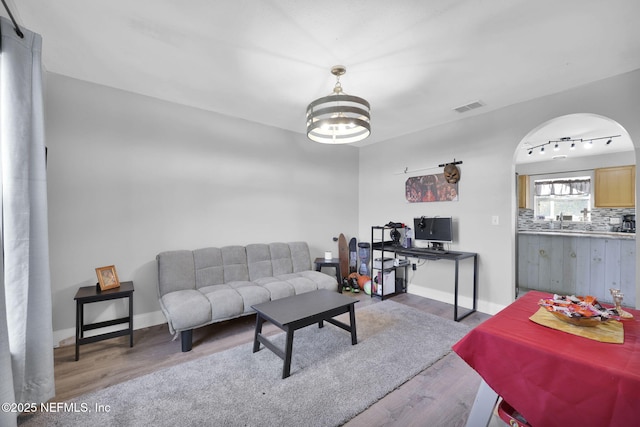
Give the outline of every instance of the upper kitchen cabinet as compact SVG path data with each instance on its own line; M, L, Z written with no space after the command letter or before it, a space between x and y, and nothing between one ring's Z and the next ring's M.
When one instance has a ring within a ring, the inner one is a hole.
M527 175L518 175L518 208L530 208L530 197L529 176Z
M622 166L616 167L595 169L595 174L594 203L595 207L613 208L622 207L635 207L635 166L631 165L629 166Z

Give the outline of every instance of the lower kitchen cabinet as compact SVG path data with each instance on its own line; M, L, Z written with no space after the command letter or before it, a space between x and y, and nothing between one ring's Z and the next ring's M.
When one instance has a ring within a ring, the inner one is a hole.
M519 287L544 291L567 295L592 295L604 302L611 302L610 288L621 289L625 296L623 304L627 306L635 306L636 293L635 284L635 239L629 239L596 237L589 235L555 235L550 233L528 234L519 233L518 238L518 275L517 279Z

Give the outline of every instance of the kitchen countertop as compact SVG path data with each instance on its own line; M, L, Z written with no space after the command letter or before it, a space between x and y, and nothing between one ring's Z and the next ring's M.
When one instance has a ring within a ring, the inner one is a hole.
M550 235L554 236L577 237L606 238L611 238L629 240L635 240L635 233L619 232L593 231L575 230L545 229L547 230L519 230L518 233L528 235Z

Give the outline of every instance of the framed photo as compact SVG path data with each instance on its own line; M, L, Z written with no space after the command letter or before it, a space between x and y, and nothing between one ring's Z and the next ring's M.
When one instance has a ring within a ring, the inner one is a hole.
M120 285L114 264L110 266L96 268L96 272L100 286L100 290L104 291L105 290L119 287Z
M435 174L408 178L405 184L405 190L406 200L411 203L446 201L458 201L458 183L448 183L445 178L443 173L439 174Z

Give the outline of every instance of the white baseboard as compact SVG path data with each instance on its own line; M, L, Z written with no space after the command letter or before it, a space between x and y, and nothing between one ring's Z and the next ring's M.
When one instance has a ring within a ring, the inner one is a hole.
M166 323L166 319L161 311L152 312L135 315L133 320L134 330L140 329L161 324ZM75 344L75 327L54 331L53 332L53 336L54 348L62 346ZM89 336L109 332L118 330L123 328L123 325L118 325L116 326L108 327L93 331L85 336Z
M407 289L408 293L419 296L454 305L454 294L431 289L426 287L413 284L408 284ZM478 299L477 304L477 311L488 314L493 315L502 310L505 306ZM473 305L473 301L471 297L464 296L460 295L458 303L460 307L472 309Z

